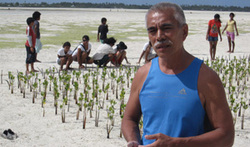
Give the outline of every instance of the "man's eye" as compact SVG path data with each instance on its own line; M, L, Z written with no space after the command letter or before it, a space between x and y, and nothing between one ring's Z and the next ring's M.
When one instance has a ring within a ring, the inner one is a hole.
M156 32L156 29L148 29L148 33L152 33Z

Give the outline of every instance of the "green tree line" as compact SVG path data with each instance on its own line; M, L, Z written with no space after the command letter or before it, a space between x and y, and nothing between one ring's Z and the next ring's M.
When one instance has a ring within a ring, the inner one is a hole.
M69 8L115 8L134 9L147 9L151 7L151 5L140 5L117 3L89 3L69 2L65 2L55 3L49 4L45 2L37 3L21 3L15 2L17 3L0 3L0 6L3 7L50 7ZM229 6L231 7L226 6L222 6L204 5L181 5L181 7L185 10L195 10L214 11L241 11L250 12L250 7L245 7Z

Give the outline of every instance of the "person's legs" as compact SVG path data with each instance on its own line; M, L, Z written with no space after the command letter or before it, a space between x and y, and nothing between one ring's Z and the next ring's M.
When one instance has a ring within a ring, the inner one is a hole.
M126 51L122 51L124 52L121 52L120 56L117 61L117 64L120 65L121 65L123 61L126 56Z
M61 57L63 58L60 58L60 63L59 61L60 65L60 70L63 70L63 66L66 62L66 58L65 57Z
M234 32L231 33L231 37L232 47L233 45L232 50L232 54L234 52L235 44L234 39L235 41L235 36Z
M29 65L30 64L26 63L26 74L29 74Z
M93 59L88 56L87 56L84 61L83 63L90 64L91 64L95 61Z
M232 40L232 47L233 45L232 50L232 54L234 52L235 44L234 40L233 42Z
M211 60L215 60L216 49L217 45L217 41L214 41L213 44L213 48L212 53L213 59Z
M38 72L38 70L35 70L34 67L34 62L32 62L31 65L31 71L34 72Z
M40 51L42 48L42 44L40 40L41 39L36 39L36 43L35 47L36 53L36 62L42 62L37 59L37 55Z
M213 53L213 41L209 41L210 49L210 57L212 61L213 59L213 55L212 57Z
M71 57L70 55L67 59L66 64L66 70L71 68L70 67L70 66L73 61L72 55Z
M229 50L228 52L231 52L231 37L230 36L226 37L228 38Z

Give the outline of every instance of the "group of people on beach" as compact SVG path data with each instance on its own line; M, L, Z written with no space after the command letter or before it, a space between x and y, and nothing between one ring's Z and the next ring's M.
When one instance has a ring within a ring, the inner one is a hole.
M215 60L216 49L218 40L218 34L220 38L220 41L222 41L221 30L220 32L221 23L222 23L220 19L220 15L219 14L215 14L213 19L209 21L208 26L206 38L209 42L210 48L210 54L211 60ZM239 35L237 27L236 22L234 19L235 15L234 13L230 13L229 16L230 18L227 23L224 29L223 28L222 35L226 29L226 33L228 40L229 48L228 52L231 53L233 53L235 48L235 30L237 36Z
M97 41L102 43L97 49L93 57L89 57L91 50L91 45L89 42L90 39L88 35L84 35L82 38L82 42L72 51L70 49L71 45L70 42L65 42L62 48L58 50L57 55L57 62L60 66L60 70L63 70L63 65L66 65L66 70L71 69L70 66L73 61L79 62L79 69L85 68L84 67L83 63L90 64L94 63L99 66L106 66L110 62L116 66L120 66L124 58L128 64L130 64L126 56L126 52L127 46L124 42L120 42L115 47L116 39L112 37L107 38L108 29L108 25L106 24L107 20L106 18L101 18L101 24L98 28ZM40 33L39 22L41 13L37 11L33 13L33 17L29 17L26 21L28 26L26 30L26 34L28 38L25 44L26 48L27 55L26 60L26 73L29 74L29 63L31 66L31 72L38 72L34 68L34 62L41 62L37 58L37 53L41 50L42 46L40 39Z

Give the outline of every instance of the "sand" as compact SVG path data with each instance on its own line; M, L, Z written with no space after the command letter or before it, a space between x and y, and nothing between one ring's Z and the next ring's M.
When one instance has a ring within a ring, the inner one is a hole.
M88 118L85 131L82 128L82 111L79 120L75 120L76 106L72 106L71 111L66 113L66 123L61 122L60 113L55 116L53 105L51 92L49 95L50 99L45 105L46 113L45 117L42 116L42 110L40 105L41 97L40 95L34 104L31 103L32 93L28 92L26 98L22 98L22 95L15 84L14 94L10 94L6 80L0 86L0 133L6 129L10 128L19 135L18 139L11 141L0 137L0 146L87 146L85 147L93 146L108 147L126 146L126 142L124 138L119 138L120 128L120 121L118 113L116 111L116 119L114 128L110 135L110 139L107 139L106 130L106 112L104 109L101 113L99 127L94 127L94 118ZM25 72L25 64L26 52L24 46L25 36L24 31L17 34L6 33L3 28L7 26L13 26L26 27L25 21L27 17L31 15L35 10L39 10L42 14L42 18L40 22L41 29L51 30L51 33L44 34L41 30L41 37L57 35L52 32L56 31L64 30L65 18L69 18L66 22L73 22L79 25L91 23L92 24L99 24L99 19L103 16L107 17L110 28L109 36L115 36L116 32L119 31L130 33L136 32L137 28L145 28L144 17L146 10L108 9L52 9L38 8L34 9L30 8L11 8L11 11L6 8L0 8L0 42L3 43L13 41L17 42L20 46L12 48L6 47L0 48L0 54L1 60L0 69L4 74L4 80L8 78L6 74L10 71L16 75L17 71ZM220 13L222 21L222 30L227 22L229 12L215 12L193 11L185 11L187 22L189 25L189 35L185 42L185 49L192 54L202 59L209 59L209 46L205 38L208 20L213 18L214 13ZM221 56L229 58L234 56L239 57L245 56L250 54L249 46L250 34L250 22L249 13L243 12L237 12L235 17L241 35L236 36L236 46L235 53L231 54L227 53L228 48L227 39L224 33L223 37L223 41L218 43L217 52L216 56L221 57ZM36 63L34 68L46 69L59 66L55 63L57 50L61 47L61 43L67 40L52 44L44 44L44 48L37 56L43 63ZM143 47L144 43L148 41L146 34L145 36L128 36L129 41L125 42L128 47L127 52L127 56L132 65L138 65L137 62ZM247 147L250 142L250 110L247 108L245 122L245 130L240 130L240 117L236 125L235 140L234 147ZM99 44L93 37L92 42L92 50L91 55L93 55ZM133 27L117 30L115 25L125 25L133 23ZM125 101L127 101L129 94L129 89L126 89ZM78 65L75 61L71 66L77 69ZM70 40L75 43L80 40ZM53 24L53 28L49 27ZM89 19L82 19L86 17ZM250 96L248 93L248 100ZM40 40L43 42L43 38Z

